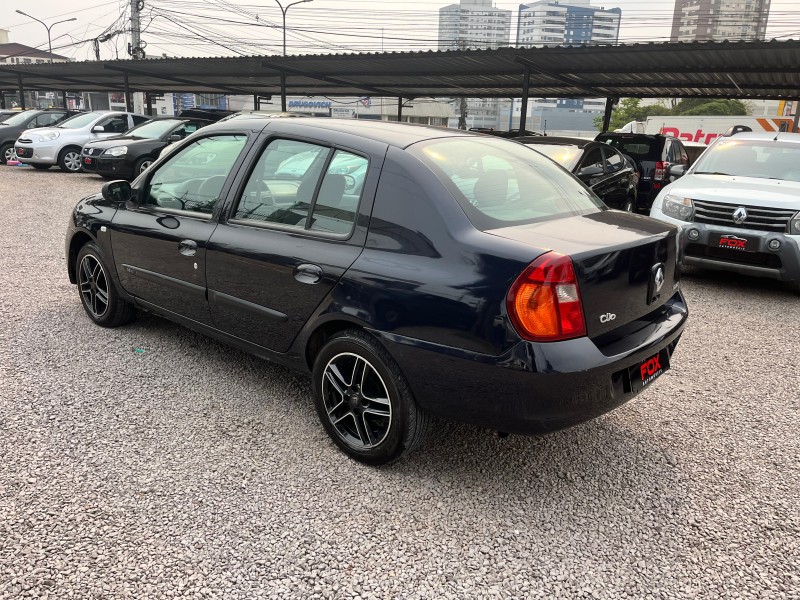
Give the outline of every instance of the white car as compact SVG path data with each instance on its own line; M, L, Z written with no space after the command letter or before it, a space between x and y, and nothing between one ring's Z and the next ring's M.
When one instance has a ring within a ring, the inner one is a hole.
M672 167L669 174L679 178L663 188L652 206L650 216L680 226L681 260L683 264L781 280L800 290L800 133L760 133L744 132L718 138L684 174L683 167Z
M18 159L39 169L46 169L57 164L64 172L77 172L81 170L82 161L81 152L83 145L90 141L121 135L134 126L149 121L148 117L125 112L96 111L75 115L56 126L23 131L15 144L15 149Z

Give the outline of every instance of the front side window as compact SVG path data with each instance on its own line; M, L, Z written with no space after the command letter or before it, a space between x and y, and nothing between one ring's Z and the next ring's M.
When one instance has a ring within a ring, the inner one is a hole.
M153 175L145 191L143 205L196 212L211 215L218 202L223 186L248 139L245 135L228 134L199 138L173 154Z
M97 123L97 126L102 126L104 129L104 133L124 133L129 129L128 118L124 115L119 115L105 119L104 119Z
M368 163L367 158L345 151L293 140L278 139L271 142L259 158L246 184L233 215L233 219L253 223L272 224L285 227L345 235L351 231L354 225Z
M605 207L598 198L570 174L537 152L523 145L505 140L476 139L459 137L426 141L410 146L409 151L429 167L451 191L475 227L482 230L584 214L601 210Z

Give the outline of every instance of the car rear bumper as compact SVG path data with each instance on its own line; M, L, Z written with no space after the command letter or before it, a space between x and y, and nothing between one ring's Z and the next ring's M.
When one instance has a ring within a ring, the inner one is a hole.
M661 353L662 361L671 357L686 323L688 312L682 294L678 292L660 311L659 318L628 326L624 338L600 345L587 337L561 342L539 344L521 341L500 357L492 357L466 352L459 349L428 344L375 331L397 361L421 407L446 418L517 434L538 434L562 429L594 418L630 400L642 390L635 379L643 362Z
M666 216L658 209L652 217L681 226L679 260L681 264L772 279L794 284L800 283L800 236L777 232L771 232L679 221ZM747 251L719 247L719 235L725 235L747 240ZM777 244L778 248L771 248L770 244Z

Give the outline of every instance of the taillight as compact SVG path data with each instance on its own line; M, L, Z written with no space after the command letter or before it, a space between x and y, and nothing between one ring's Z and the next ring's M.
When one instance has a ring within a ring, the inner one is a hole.
M666 176L667 164L666 162L659 161L655 163L654 175L654 179L659 180L663 180Z
M550 252L541 256L531 263L516 280L509 291L506 302L509 315L517 331L523 338L534 341L558 341L583 336L586 332L581 300L572 262L569 257L554 252Z

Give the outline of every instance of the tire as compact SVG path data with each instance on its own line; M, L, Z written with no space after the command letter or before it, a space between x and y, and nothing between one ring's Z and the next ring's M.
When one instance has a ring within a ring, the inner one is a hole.
M58 159L58 165L63 172L72 173L80 172L82 167L81 158L81 148L75 147L65 147L59 154Z
M78 292L83 308L91 320L97 325L110 328L126 324L134 319L136 315L136 308L120 297L109 274L109 270L98 246L93 242L87 242L78 253L75 264Z
M628 198L624 203L622 209L623 211L632 213L635 212L635 204L633 199L632 198Z
M0 164L7 164L8 160L16 159L16 154L13 143L7 143L0 146Z
M46 170L50 169L52 165L38 163L40 164L35 164L31 163L31 165L34 169L39 170Z
M324 428L336 445L351 458L369 465L379 465L391 463L417 448L427 436L431 422L430 417L418 407L398 366L385 349L373 338L361 330L351 329L342 332L331 338L322 348L316 357L313 369L313 381L316 410Z
M137 177L153 163L155 159L148 157L141 157L135 164L134 169L132 175L132 179L135 179Z

